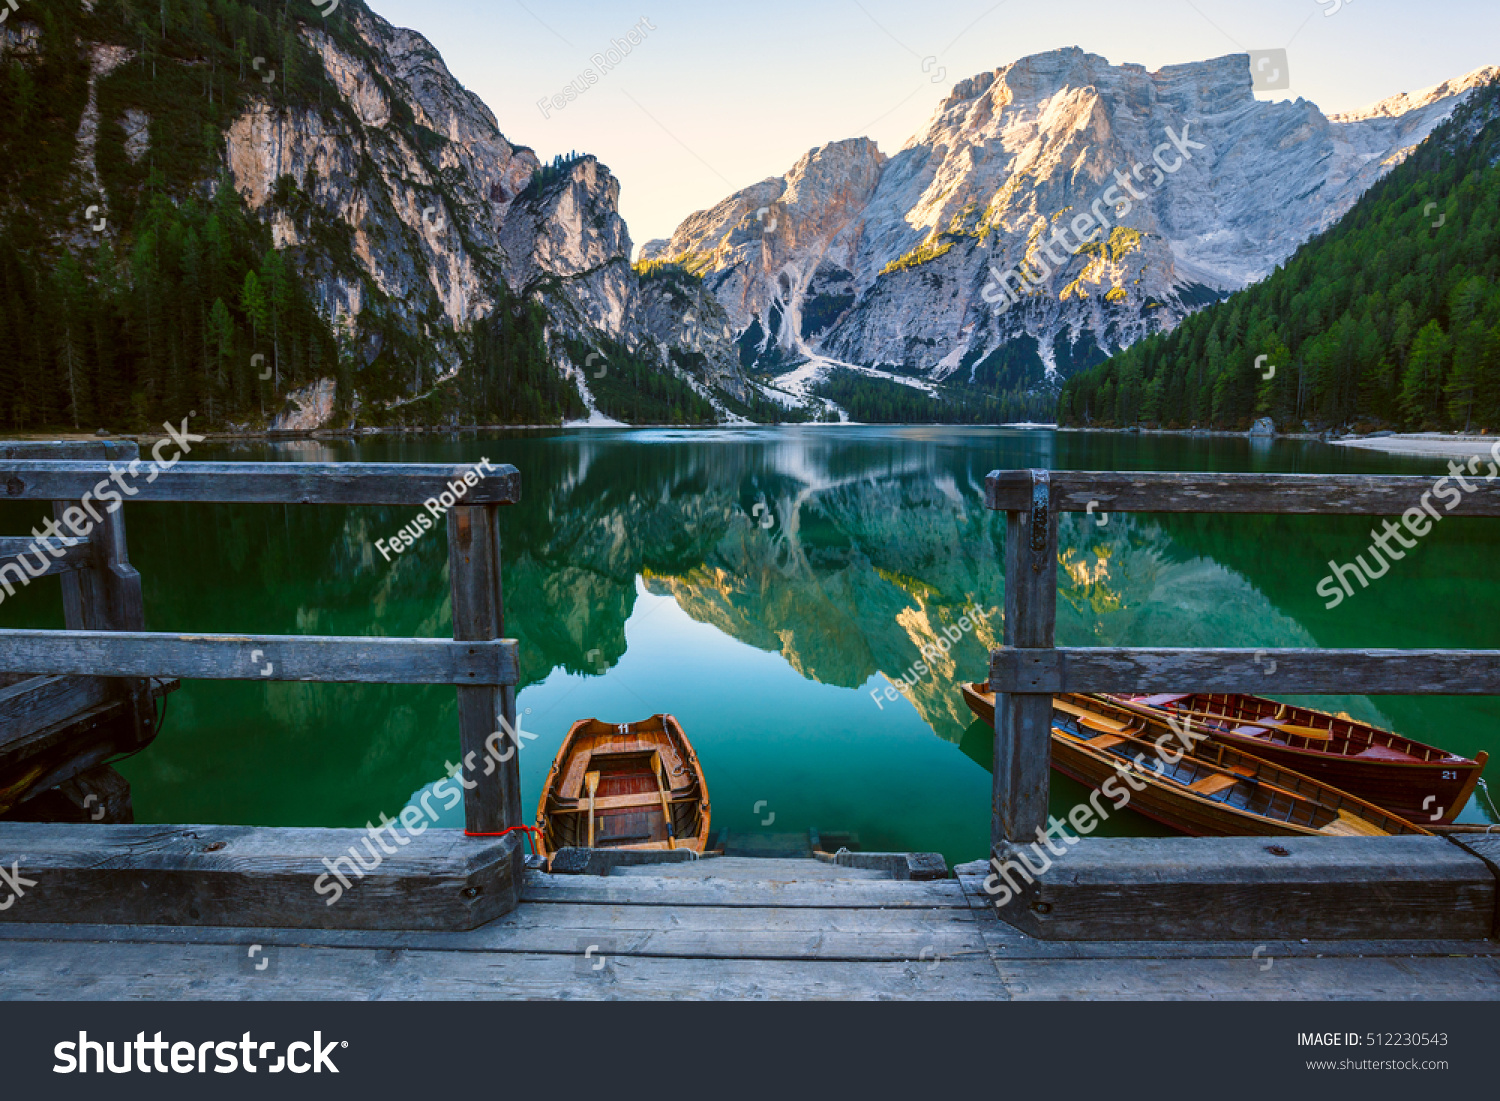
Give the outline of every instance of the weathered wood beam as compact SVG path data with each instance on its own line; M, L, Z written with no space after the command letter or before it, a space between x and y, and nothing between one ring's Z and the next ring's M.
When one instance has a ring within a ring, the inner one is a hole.
M1451 475L1441 497L1434 493L1435 477L1413 476L1236 473L1224 474L1159 472L1051 471L1054 508L1060 512L1086 512L1093 503L1095 512L1280 513L1397 516L1412 508L1421 509L1424 493L1431 507L1441 516L1500 516L1500 481L1485 481L1490 464L1486 449L1477 449L1486 452L1478 474L1461 471L1471 489L1465 490ZM986 478L986 506L994 510L1013 511L1028 507L1030 488L1028 470L996 470ZM1459 499L1449 507L1455 493Z
M517 644L512 640L460 642L444 639L410 638L211 635L94 631L0 630L0 662L9 670L42 674L75 674L88 676L406 684L449 684L471 686L511 686L518 682Z
M101 765L82 772L33 796L11 810L8 815L12 820L29 822L70 823L132 824L134 820L133 804L129 782L118 772L107 765Z
M484 687L458 687L457 697L462 758L466 828L472 833L492 833L525 823L520 799L519 738L505 733L516 731L516 707L514 689L494 682ZM468 645L487 645L483 640L499 638L503 631L503 606L498 508L464 506L453 509L448 516L449 558L454 637Z
M89 538L90 559L85 569L61 577L65 627L70 631L142 632L146 629L142 582L139 574L129 562L123 511L105 511ZM115 681L114 688L129 700L135 735L133 748L144 748L155 736L156 726L149 681L139 679ZM53 516L61 525L88 513L80 501L53 501Z
M128 461L139 456L138 444L133 440L102 440L36 441L16 441L0 442L0 462L44 460L85 461Z
M117 697L117 692L104 678L48 675L32 677L0 690L0 752L15 739L54 726ZM0 661L9 655L0 654Z
M0 536L0 571L13 563L25 571L29 579L86 569L92 562L93 552L87 540L71 539L66 543L60 538L48 540L45 545L40 541L31 537ZM25 564L44 566L43 573L33 575ZM14 570L3 576L9 576L14 584ZM17 562L24 554L27 563Z
M467 838L458 830L424 827L421 833L392 837L397 826L385 827L378 840L365 829L285 829L232 826L95 825L0 822L0 851L18 863L20 874L36 884L0 915L0 922L35 922L343 929L467 930L515 909L521 886L514 857L519 835L480 840ZM350 850L364 861L362 870Z
M520 499L520 476L514 467L497 463L488 469L468 464L180 462L152 476L152 462L140 459L133 476L128 473L131 464L82 461L0 461L0 498L14 500L80 500L87 492L95 502L101 500L95 489L108 490L132 502L180 501L185 502L334 504L345 505L420 505L429 500L438 500L472 471L479 479L459 500L466 504L512 504Z
M1037 937L1066 940L1387 939L1482 939L1490 934L1496 909L1496 879L1484 862L1439 837L1365 838L1240 837L1228 838L1081 838L1052 861L1044 847L997 848L985 891L1001 920Z
M1062 647L1050 650L998 649L991 652L991 688L997 692L1081 693L1182 692L1233 692L1321 694L1371 694L1500 695L1500 650L1166 648Z
M996 696L994 724L994 764L992 782L992 841L1028 838L1045 825L1050 795L1050 739L1052 703L1050 694L1035 694L1013 688ZM1053 506L1049 471L1028 471L1028 495L1024 507L1008 512L1005 549L1004 642L1008 647L1053 647L1057 591L1057 514Z

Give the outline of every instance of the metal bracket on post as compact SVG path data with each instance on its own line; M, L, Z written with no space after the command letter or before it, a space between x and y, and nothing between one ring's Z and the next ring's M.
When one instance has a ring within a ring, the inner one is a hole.
M1055 555L1048 556L1048 544L1051 527L1049 520L1051 505L1050 496L1051 492L1050 475L1047 470L1031 470L1030 475L1032 480L1030 545L1033 571L1041 572L1047 564L1055 561Z

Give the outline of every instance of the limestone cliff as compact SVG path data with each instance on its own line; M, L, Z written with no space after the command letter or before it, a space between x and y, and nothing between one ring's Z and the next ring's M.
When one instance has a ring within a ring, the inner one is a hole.
M651 257L676 261L704 274L756 363L770 370L805 361L922 371L927 377L1014 387L1069 373L1267 274L1312 234L1328 226L1453 110L1469 90L1500 72L1491 68L1351 114L1326 116L1312 103L1256 101L1246 54L1149 71L1069 48L1029 57L958 83L924 127L889 159L864 138L811 149L785 176L766 179L685 220L667 242L652 243Z

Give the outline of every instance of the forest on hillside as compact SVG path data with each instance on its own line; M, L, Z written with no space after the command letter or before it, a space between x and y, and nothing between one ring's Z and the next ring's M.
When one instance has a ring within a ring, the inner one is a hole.
M1369 190L1339 222L1305 244L1271 277L1187 318L1173 331L1144 339L1065 383L1059 400L1058 422L1071 425L1248 428L1255 418L1270 417L1279 429L1330 428L1429 430L1500 430L1500 100L1500 86L1481 87L1404 162Z
M32 44L0 53L0 188L0 430L144 430L192 412L197 426L263 425L281 409L288 392L322 377L337 380L337 423L353 418L356 387L363 404L360 423L540 423L581 414L583 403L547 360L540 307L515 300L499 285L495 312L454 339L463 370L443 381L436 347L399 320L393 303L358 268L348 225L314 209L310 181L283 175L275 184L269 208L298 226L302 247L275 248L267 222L251 214L223 171L224 131L254 93L280 106L331 112L349 111L298 31L301 23L316 25L357 56L367 48L343 19L327 20L306 0L99 0L88 11L75 4L22 5L6 22ZM87 106L91 42L127 49L129 57L96 83L98 122L94 157L102 195L79 178L78 139ZM307 287L331 270L362 288L358 323L334 326L330 305L313 301ZM392 95L393 123L422 140L443 140L418 126L409 106ZM123 124L132 118L147 120L143 154ZM447 323L433 315L423 320L433 330Z

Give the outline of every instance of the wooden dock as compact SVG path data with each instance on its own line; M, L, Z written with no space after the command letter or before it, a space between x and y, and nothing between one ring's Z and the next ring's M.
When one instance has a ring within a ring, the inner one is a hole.
M520 908L479 928L459 933L252 929L123 925L0 924L0 996L10 999L439 999L690 1000L851 999L855 1000L1368 999L1500 1000L1500 944L1492 940L1048 941L1030 937L995 917L977 872L934 881L890 880L875 872L799 860L712 858L689 863L617 868L608 876L526 874Z
M569 849L573 874L546 874L522 858L519 767L504 735L514 736L520 647L505 637L497 511L520 498L520 474L512 468L384 464L179 463L138 484L133 500L203 502L445 506L455 637L394 639L148 633L121 513L112 511L77 539L43 553L22 536L0 537L0 569L19 585L25 558L61 579L65 630L0 630L0 873L0 900L0 998L21 999L1084 999L1500 999L1500 835L1391 838L1086 839L999 910L982 862L950 878L936 855L845 853L815 861L782 853L630 865L619 856ZM1153 689L1314 693L1500 693L1500 651L1235 650L1055 647L1057 521L1063 510L1396 514L1424 491L1425 478L1010 472L990 475L987 504L1007 513L1004 645L992 653L991 686L996 695L992 857L1002 864L1048 826L1051 698L1057 692ZM181 678L453 685L465 830L439 830L403 812L405 838L379 855L366 831L203 825L134 825L127 784L108 764L156 737L156 700ZM0 445L0 484L10 500L46 502L60 519L138 454L133 443ZM1468 495L1454 515L1500 516L1500 492ZM337 860L351 877L335 906L323 897ZM347 855L358 842L375 862L358 872Z

